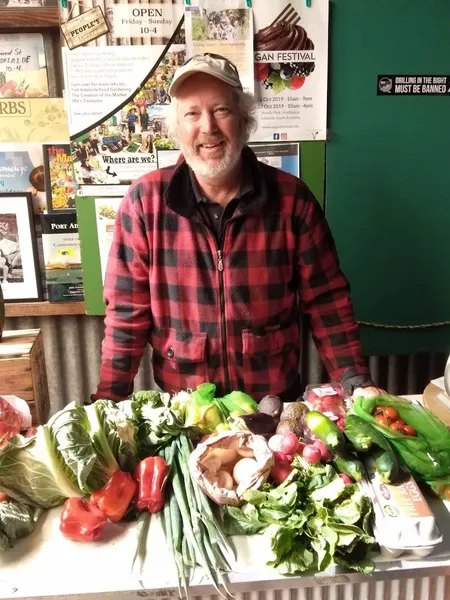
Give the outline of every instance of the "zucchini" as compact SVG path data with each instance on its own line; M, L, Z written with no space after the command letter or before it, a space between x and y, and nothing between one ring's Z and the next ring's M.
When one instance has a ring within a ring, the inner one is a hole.
M365 428L366 422L356 415L348 414L345 420L345 428L344 432L346 436L356 450L364 452L370 449L372 445L371 431Z
M345 448L345 439L343 434L339 428L329 419L322 413L315 411L310 411L304 417L307 426L312 433L321 441L326 445L328 449L333 451L342 450Z
M334 464L338 472L343 473L347 475L356 481L361 481L364 475L364 468L362 463L357 457L350 454L340 454L342 455L337 455L334 461Z

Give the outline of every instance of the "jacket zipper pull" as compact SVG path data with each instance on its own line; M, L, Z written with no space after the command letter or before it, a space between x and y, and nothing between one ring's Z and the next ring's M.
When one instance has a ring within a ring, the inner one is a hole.
M222 252L220 249L218 252L218 268L219 272L222 272L223 270L223 265Z

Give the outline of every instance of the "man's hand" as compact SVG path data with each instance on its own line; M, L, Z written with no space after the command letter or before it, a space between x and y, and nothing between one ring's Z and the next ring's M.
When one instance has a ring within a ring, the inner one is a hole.
M367 398L375 396L382 395L387 393L386 391L380 388L378 388L374 386L369 386L367 387L361 388L356 388L353 393L353 397L361 396Z

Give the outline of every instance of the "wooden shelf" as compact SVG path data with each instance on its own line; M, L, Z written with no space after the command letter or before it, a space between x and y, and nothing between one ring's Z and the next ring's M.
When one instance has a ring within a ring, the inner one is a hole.
M33 7L31 8L0 8L0 28L9 28L35 29L40 28L59 27L59 22L58 7Z
M85 315L85 306L84 302L64 302L60 303L38 302L19 302L15 303L5 303L5 312L6 318L15 317L57 316Z

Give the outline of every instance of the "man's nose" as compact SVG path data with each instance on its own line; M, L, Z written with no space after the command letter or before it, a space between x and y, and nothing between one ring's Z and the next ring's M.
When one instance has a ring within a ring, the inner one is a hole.
M207 134L211 134L217 131L217 126L215 118L213 113L210 113L205 111L202 115L201 120L201 132Z

